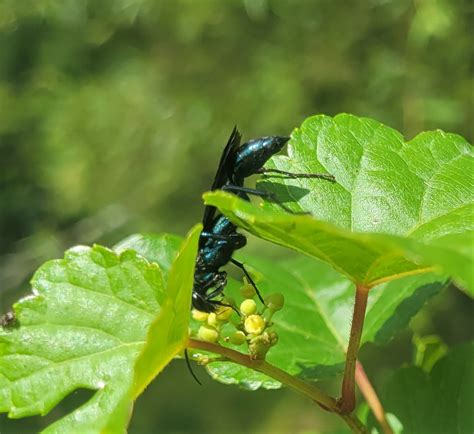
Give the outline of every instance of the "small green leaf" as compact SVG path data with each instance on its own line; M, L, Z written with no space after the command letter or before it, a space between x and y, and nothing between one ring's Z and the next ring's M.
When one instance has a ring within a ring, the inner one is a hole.
M173 358L186 347L188 334L195 263L200 233L202 229L202 225L197 225L191 230L176 257L171 267L165 299L162 310L150 326L145 346L137 361L135 368L134 395L138 396L151 381Z
M414 365L421 368L426 372L430 372L434 364L448 352L448 347L439 336L435 335L423 336L422 337L415 335L413 338L413 343L415 348Z
M207 365L206 368L210 376L221 383L229 385L237 385L243 389L253 391L261 388L269 390L281 388L281 383L261 373L237 364L226 362L214 362ZM242 351L242 347L238 350Z
M183 240L183 238L176 235L166 233L156 234L145 233L143 234L133 234L114 246L113 250L119 253L123 252L125 250L135 250L143 256L150 262L157 263L166 278L171 266Z
M130 393L133 387L139 392L186 342L189 313L190 291L199 231L198 226L185 243L170 273L170 280L166 292L161 268L156 264L150 263L134 251L126 250L119 254L103 247L77 247L66 252L64 259L47 262L35 274L32 281L33 295L19 301L14 308L19 327L0 328L0 410L15 418L47 413L67 395L80 387L97 391L88 402L48 427L46 433L78 432L93 433L124 432L136 394ZM162 252L163 258L172 257L175 252L170 246L161 246L169 252ZM135 363L142 350L139 366L134 374ZM153 325L147 338L149 324ZM135 374L138 382L133 384ZM158 349L155 338L161 345Z
M271 167L292 172L329 172L335 176L336 183L318 179L291 179L275 177L260 182L259 186L275 193L279 200L296 211L309 211L313 216L292 215L281 211L279 207L266 201L262 208L220 191L205 194L205 202L218 208L235 223L258 236L323 260L353 281L370 287L405 276L429 272L434 265L452 275L466 288L474 294L473 258L474 224L473 152L471 146L461 137L439 131L424 133L406 143L399 133L373 120L346 115L334 117L318 116L307 119L300 129L295 130L288 149L289 156L279 156L272 158Z
M472 362L474 358L474 344L470 343L456 348L438 361L428 375L418 367L405 367L396 372L383 389L381 397L385 410L394 413L403 426L403 432L413 434L452 433L466 434L474 432L474 419L472 411L474 407L474 366Z

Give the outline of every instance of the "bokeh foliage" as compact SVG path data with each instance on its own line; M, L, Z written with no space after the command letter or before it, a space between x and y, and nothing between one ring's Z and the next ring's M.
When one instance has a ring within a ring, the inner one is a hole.
M408 138L423 130L439 128L472 137L469 121L470 81L466 54L471 48L465 2L359 1L349 7L342 2L269 0L181 1L25 1L3 0L0 5L0 140L2 152L0 226L3 237L0 253L10 252L14 241L39 231L54 234L82 218L100 213L92 239L135 219L146 228L182 230L195 220L200 208L199 193L207 188L225 137L236 122L247 136L288 132L310 114L347 112L373 117L401 131ZM190 203L196 215L177 218L177 196L188 210Z
M201 193L209 187L224 142L236 122L247 137L269 134L287 134L309 114L346 112L372 117L400 131L408 140L422 130L439 128L461 134L472 142L471 80L468 60L472 52L468 1L379 0L344 2L317 0L175 0L100 0L0 0L0 282L2 310L19 297L19 288L43 260L62 256L65 248L78 243L100 242L111 245L129 233L145 231L181 233L199 219L202 209ZM207 413L192 406L200 397L196 391L178 395L193 416L196 426L207 426L207 432L221 432L223 428ZM458 327L444 336L457 342L469 331L468 310L457 314ZM457 307L457 295L447 295L439 305ZM421 317L417 324L422 328L441 319ZM230 409L240 401L239 393L226 397ZM140 427L155 426L145 417L136 421ZM266 408L269 428L271 415L279 413ZM262 398L247 398L251 402L262 404ZM151 398L153 410L158 389ZM309 427L302 422L295 430ZM281 407L292 408L292 400ZM183 369L175 375L186 376Z

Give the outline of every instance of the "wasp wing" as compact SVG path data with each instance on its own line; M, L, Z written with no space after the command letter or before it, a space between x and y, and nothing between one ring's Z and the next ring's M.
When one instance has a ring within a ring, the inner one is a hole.
M211 187L211 191L219 189L225 185L229 179L228 177L230 160L234 150L239 147L241 139L241 135L236 126L235 126L222 153L218 168L213 183ZM212 228L212 224L216 212L216 208L212 206L205 206L203 218L203 230L208 231Z
M225 185L228 180L228 172L230 160L229 159L232 153L232 151L239 147L241 139L241 135L236 126L235 126L222 153L217 172L216 173L214 181L211 187L211 191L218 189Z

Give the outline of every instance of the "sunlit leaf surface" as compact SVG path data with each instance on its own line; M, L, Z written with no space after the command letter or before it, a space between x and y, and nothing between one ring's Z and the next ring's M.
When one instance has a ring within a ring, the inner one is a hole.
M294 131L287 156L277 156L272 160L273 167L292 172L329 172L335 176L336 183L317 179L283 179L277 176L258 183L260 187L274 192L279 199L295 211L309 211L313 216L292 215L281 211L277 205L266 202L262 208L221 191L205 194L206 203L216 206L235 223L256 235L313 256L326 262L353 281L370 287L405 276L424 273L436 267L449 273L472 293L474 286L473 276L474 192L473 178L474 162L472 147L459 136L438 131L423 133L408 142L396 131L373 120L346 115L334 117L318 116L307 119L300 128Z
M183 348L187 338L190 294L199 227L184 244L171 268L169 281L166 291L162 271L157 264L151 263L131 249L118 254L101 246L77 247L66 252L64 259L51 261L43 265L36 273L32 281L33 295L21 300L15 305L16 323L0 330L0 410L15 418L47 413L66 396L77 389L89 389L97 391L90 400L46 429L47 433L76 432L119 432L125 429L133 399L172 357ZM173 257L177 251L168 246L160 245L162 257ZM138 369L133 371L138 356Z

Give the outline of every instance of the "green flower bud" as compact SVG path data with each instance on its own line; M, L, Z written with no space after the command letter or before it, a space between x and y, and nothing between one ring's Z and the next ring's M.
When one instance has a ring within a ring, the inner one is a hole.
M195 309L192 310L192 318L198 321L203 322L207 320L209 314L205 312L200 311Z
M218 321L216 313L212 312L213 313L209 313L207 320L207 323L211 326L217 328L218 326Z
M279 293L269 294L265 299L265 304L271 312L275 312L279 310L283 307L284 303L284 298L283 294Z
M240 288L240 292L243 298L248 299L249 299L253 298L256 294L255 288L250 284L247 283L247 284L243 286Z
M204 341L214 343L219 339L219 333L216 329L209 326L203 325L199 328L198 333L198 338Z
M257 305L255 301L252 299L247 299L242 302L240 306L240 310L243 315L247 316L251 315L255 313L257 309Z
M267 353L271 346L267 343L263 342L256 340L258 341L252 342L249 345L249 354L252 360L257 360L257 359L261 360L265 359L265 357Z
M261 334L264 330L266 325L265 320L259 315L257 315L253 314L255 315L251 315L246 318L244 323L244 327L247 333L257 335Z
M230 342L235 345L240 345L246 341L246 336L244 332L240 331L236 331L235 333L230 336Z
M272 331L268 333L269 337L270 345L273 346L277 344L278 340L278 336L276 332L274 331Z
M200 356L196 359L198 364L201 366L204 366L208 364L210 360L210 357L207 355L198 355Z
M231 307L227 306L222 306L216 311L217 319L218 320L222 322L227 322L232 314L233 310Z

